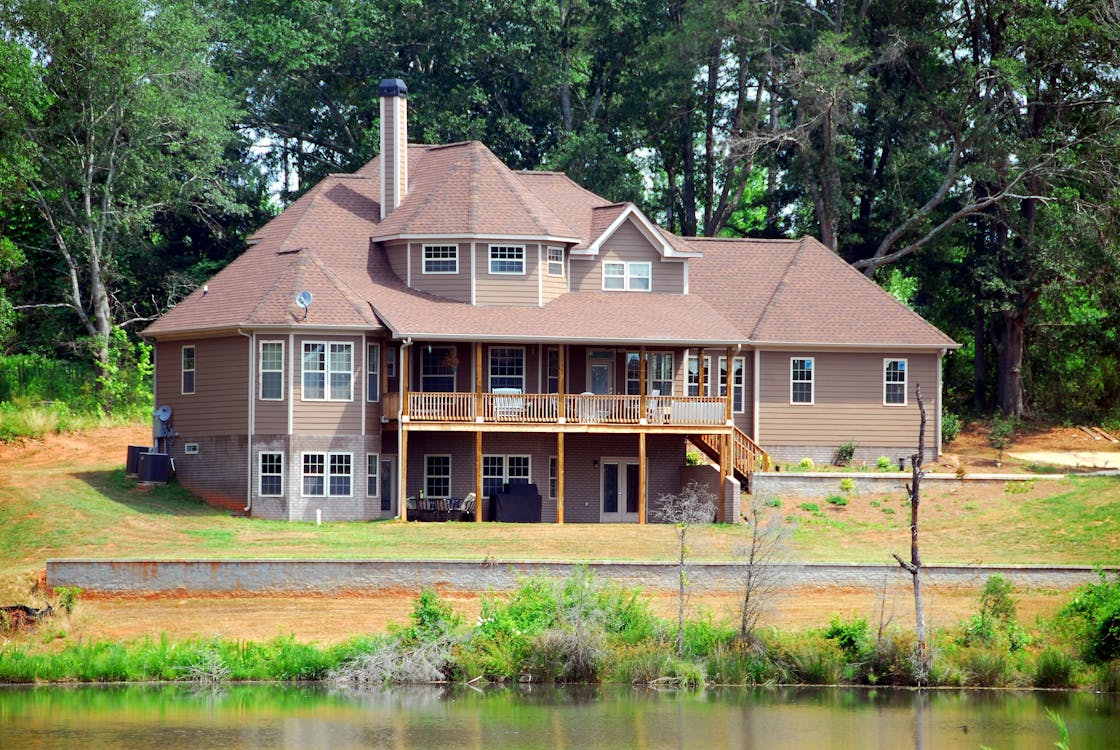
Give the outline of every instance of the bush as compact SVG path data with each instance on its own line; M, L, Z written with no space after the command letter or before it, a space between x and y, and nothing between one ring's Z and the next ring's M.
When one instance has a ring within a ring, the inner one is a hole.
M786 652L783 660L792 680L803 684L820 685L832 685L839 684L844 680L847 664L845 655L836 643L831 641L809 641L801 640Z
M847 493L852 492L855 488L855 479L848 477L840 480L839 487L841 491Z
M859 618L846 622L841 621L839 616L834 616L824 634L825 638L835 642L850 661L859 661L863 659L868 649L870 630L867 620L863 618Z
M815 464L813 460L808 457L804 457L799 461L798 465L798 469L804 471L811 471L815 468Z
M876 466L877 470L886 472L887 471L891 471L894 465L889 457L885 456L879 456L876 461Z
M826 498L827 502L833 505L842 507L848 505L849 499L841 495L832 495Z
M1036 661L1033 682L1034 687L1047 688L1068 688L1074 685L1073 677L1074 659L1066 652L1052 648L1044 651L1039 655Z
M798 506L801 510L812 513L819 513L820 509L818 505L814 503L804 502L806 503L802 503Z
M942 422L941 426L942 432L942 438L945 443L952 443L959 435L963 426L961 418L954 413L944 408L942 410Z
M965 672L965 678L967 685L975 687L1002 687L1011 683L1012 673L1011 664L1005 651L989 648L974 648L965 650L962 654L961 665Z
M780 498L774 497L765 499L764 504L766 507L779 508L782 506L782 502Z
M880 634L864 663L864 679L871 684L894 685L914 685L917 679L915 674L916 636L911 629L891 628Z
M838 447L835 458L836 465L841 466L849 466L853 459L857 446L854 440L842 444Z
M1120 576L1110 583L1102 570L1099 583L1085 585L1078 590L1074 599L1059 612L1059 620L1067 621L1086 661L1093 663L1100 663L1120 658Z

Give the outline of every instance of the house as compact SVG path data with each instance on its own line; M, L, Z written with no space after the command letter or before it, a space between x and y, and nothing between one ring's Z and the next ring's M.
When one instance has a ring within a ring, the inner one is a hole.
M912 454L920 420L914 390L920 384L930 418L929 455L938 453L942 356L956 344L811 238L788 240L682 239L659 228L633 204L609 202L555 172L512 172L481 143L408 144L405 84L388 79L381 84L381 155L353 173L328 176L255 234L247 252L144 331L156 343L155 402L171 409L157 441L172 456L179 482L209 501L264 518L354 520L409 516L409 502L490 497L520 482L537 485L544 522L646 522L655 498L679 490L687 440L712 457L712 486L721 488L720 517L737 519L740 486L772 459L828 461L841 443L857 442L857 459ZM479 521L495 510L480 502Z

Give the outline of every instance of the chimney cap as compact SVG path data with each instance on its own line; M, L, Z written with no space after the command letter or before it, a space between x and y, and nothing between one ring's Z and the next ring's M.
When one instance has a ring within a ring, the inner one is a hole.
M381 80L379 84L379 93L381 97L405 97L407 94L407 86L403 80L394 78L387 78Z

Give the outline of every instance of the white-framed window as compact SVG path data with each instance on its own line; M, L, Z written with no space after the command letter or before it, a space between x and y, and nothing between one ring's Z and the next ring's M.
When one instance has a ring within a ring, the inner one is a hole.
M181 349L181 394L186 395L195 394L196 356L196 350L194 346L183 346Z
M366 454L367 471L366 486L366 495L370 497L376 497L380 495L379 476L379 467L380 463L378 454Z
M386 354L385 369L387 378L397 378L397 351L396 347L386 347Z
M884 405L907 406L907 359L884 359Z
M731 396L732 400L732 412L742 414L745 410L745 357L733 357L732 386ZM727 357L719 357L720 377L720 396L727 396Z
M279 452L260 452L259 457L258 486L258 496L283 496L283 454Z
M502 492L506 484L523 484L531 482L531 457L527 455L493 455L489 454L483 456L483 491L484 497L489 497L495 493Z
M564 251L563 247L548 246L547 249L547 275L555 277L563 277L565 274L564 257Z
M381 349L380 344L373 343L367 345L366 362L366 368L367 384L366 393L367 401L371 402L375 402L379 401L381 387L380 374L380 363Z
M440 346L426 347L421 348L421 376L420 381L421 391L439 393L453 392L455 388L455 373L452 363L453 347Z
M284 341L261 341L259 359L259 399L264 400L283 400L284 376Z
M489 245L489 274L502 274L525 275L525 247L517 245Z
M558 495L558 458L555 456L549 456L549 463L548 499L556 499Z
M423 245L423 261L422 268L424 274L458 274L458 245Z
M443 454L427 454L425 458L425 465L424 486L426 496L430 498L449 498L451 485L451 456Z
M790 359L790 404L815 404L815 393L814 358L794 358Z
M348 342L304 342L302 362L302 400L353 401L353 344Z
M519 389L521 393L525 392L525 351L523 347L489 347L489 368L490 388L491 392L499 388Z
M603 263L603 281L602 288L606 290L627 291L650 291L652 287L651 281L652 267L651 263L647 261L634 261L620 262L609 261Z
M699 358L695 355L688 356L688 371L687 375L688 381L688 396L710 396L712 391L711 384L712 372L710 356L704 356L704 381L701 388L699 368Z
M673 354L669 352L649 352L648 357L648 362L646 382L647 390L647 395L671 396L673 392ZM626 356L626 394L631 395L640 395L640 354L636 352L628 352Z
M348 453L304 453L302 457L302 495L307 496L349 497L352 493L352 455Z

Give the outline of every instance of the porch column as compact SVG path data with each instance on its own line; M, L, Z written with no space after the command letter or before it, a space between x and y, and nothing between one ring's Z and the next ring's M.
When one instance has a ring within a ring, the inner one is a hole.
M482 349L482 342L476 342L474 346L475 379L476 401L476 422L484 422L483 374ZM482 488L480 482L478 487Z
M385 395L388 391L388 374L389 340L382 340L379 347L380 361L378 364L380 376L380 401L384 402Z
M399 475L397 479L398 491L398 517L403 522L408 522L407 509L408 456L407 448L408 444L408 436L407 423L401 422L398 431Z
M564 476L565 454L565 433L561 431L557 433L557 494L556 498L557 504L557 524L562 525L564 522L564 503L565 493Z
M704 351L704 347L698 347L698 396L704 396L705 392L706 376Z
M725 510L725 487L729 474L731 450L731 434L723 434L720 439L720 477L717 502L718 518L721 521L727 522Z
M647 499L647 483L646 476L647 466L646 433L643 431L639 433L639 467L638 490L638 523L641 525L646 523Z
M726 423L731 424L733 419L732 406L733 380L733 348L729 345L726 350L726 354L725 379L726 383L725 410L725 419Z
M475 468L476 522L481 523L483 520L483 510L485 503L483 495L483 434L481 430L475 431Z
M402 401L401 407L402 419L402 423L408 420L409 414L410 388L410 383L409 362L411 354L411 348L406 348L403 344L400 348L400 370Z
M639 423L645 424L647 420L647 407L646 403L647 383L646 378L647 374L646 359L646 349L644 345L639 348L639 394L640 398L639 409Z

